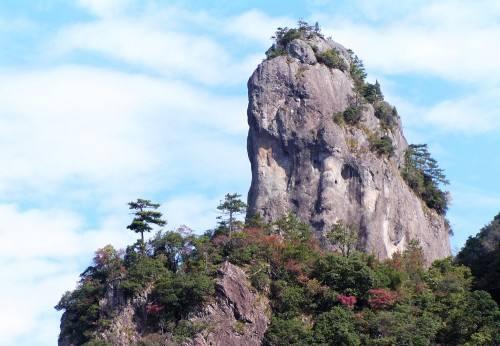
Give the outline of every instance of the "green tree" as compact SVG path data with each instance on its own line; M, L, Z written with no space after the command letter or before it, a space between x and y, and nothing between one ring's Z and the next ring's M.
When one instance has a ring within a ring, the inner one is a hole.
M278 234L290 240L304 240L309 239L310 235L310 231L309 226L300 220L296 215L292 213L288 213L287 215L281 217L273 223L273 227L274 225Z
M317 344L321 345L350 346L360 345L361 343L356 331L354 314L350 311L338 306L331 310L320 315L318 317L314 326L314 338Z
M340 293L360 297L366 296L367 292L374 287L376 280L376 276L373 270L369 267L364 259L358 255L354 255L349 257L344 257L334 254L329 254L318 259L315 264L313 273L313 277L323 284L328 286L333 290Z
M414 168L420 171L432 181L436 185L442 184L446 185L450 183L446 178L443 169L440 168L436 160L432 158L430 153L429 153L427 144L410 144L406 152L406 157L408 168Z
M171 319L173 318L178 320L187 316L196 307L204 302L215 293L214 279L203 273L190 272L192 273L182 273L162 275L157 284L153 293L153 298L165 307L164 312L166 318Z
M402 176L405 180L410 188L424 201L429 208L434 209L440 214L445 214L448 207L448 193L444 191L439 186L446 185L449 183L445 176L444 172L439 166L436 160L431 157L426 144L412 144L407 149L405 153L405 163L402 172Z
M236 193L231 194L227 193L223 202L222 200L217 208L222 214L222 215L218 217L223 222L228 225L229 231L229 236L231 236L234 229L235 221L235 216L238 214L242 214L246 212L247 205L240 199L241 195ZM224 216L227 216L227 219L224 219Z
M300 345L309 345L313 344L311 329L299 318L283 319L277 316L273 316L269 327L266 332L263 344L267 346L277 346Z
M347 50L350 55L350 75L354 82L354 88L357 93L361 94L364 88L365 83L365 79L367 75L362 61L352 50Z
M363 95L367 101L373 104L374 103L378 101L383 101L384 97L381 91L380 85L377 79L375 83L376 84L367 83L363 90Z
M149 232L153 229L151 225L163 226L166 225L166 221L162 219L162 213L157 210L161 204L153 203L149 200L143 199L138 199L134 202L128 202L129 209L133 210L134 219L133 219L131 224L127 226L127 230L128 229L141 234L141 242L143 251L144 253L144 232Z
M340 250L343 256L348 257L355 248L358 240L358 231L356 227L352 225L348 225L340 221L333 225L330 231L327 235L327 239L331 242L332 245L337 246Z
M472 273L476 279L474 283L475 288L489 292L496 301L500 304L500 212L494 218L491 223L481 229L478 234L468 239L464 247L458 254L456 258L457 262L470 267Z
M186 253L186 249L188 245L186 240L180 233L171 231L162 233L163 232L159 231L150 242L153 252L153 256L157 257L162 256L165 258L166 266L170 271L175 272L178 270L181 263L183 254Z

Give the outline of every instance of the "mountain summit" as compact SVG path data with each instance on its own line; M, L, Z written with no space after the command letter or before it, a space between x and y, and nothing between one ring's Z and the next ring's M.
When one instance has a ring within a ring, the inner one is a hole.
M431 198L418 192L404 177L409 147L402 130L401 120L395 108L384 100L379 83L371 84L365 81L366 74L361 61L349 50L330 39L326 39L314 28L303 25L298 29L279 29L276 34L276 42L267 52L267 58L257 68L248 81L249 102L248 107L248 153L252 169L252 181L248 197L249 215L259 214L267 221L272 221L288 213L293 213L313 227L318 238L326 242L326 235L335 223L342 222L358 230L358 249L374 254L381 259L389 258L397 251L403 251L412 240L418 240L423 248L427 263L450 255L449 228L441 209L437 207L432 198L446 198L436 187Z

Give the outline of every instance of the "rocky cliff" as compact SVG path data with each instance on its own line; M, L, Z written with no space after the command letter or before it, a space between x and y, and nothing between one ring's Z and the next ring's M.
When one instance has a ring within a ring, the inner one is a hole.
M248 82L248 121L249 125L248 152L252 170L252 181L248 197L249 215L259 213L267 220L273 220L289 212L296 213L302 220L311 224L319 238L324 240L325 233L339 220L356 226L359 230L358 248L373 253L380 259L390 257L394 252L403 250L411 239L420 240L427 262L450 255L448 229L444 217L426 206L407 185L400 173L407 145L399 117L394 115L390 127L378 113L378 109L390 107L385 101L367 102L357 89L351 73L355 58L352 53L339 44L320 35L311 34L286 42L277 42L268 53L268 58L259 65ZM336 120L336 116L354 108L359 112L360 118L355 124ZM386 156L374 147L374 142L382 138L392 144L391 152ZM324 62L329 55L336 59Z
M253 289L246 273L240 268L228 262L223 262L217 272L217 277L215 281L215 294L208 302L202 305L194 312L188 316L187 322L193 326L199 326L200 331L191 338L181 341L170 333L153 333L148 327L148 304L153 286L149 285L132 299L125 298L119 282L110 283L105 290L104 297L99 300L99 314L113 316L106 324L99 327L91 334L95 344L120 346L137 345L168 345L201 346L215 345L234 346L243 345L256 346L261 344L263 338L270 320L270 310L268 297L258 293ZM80 344L71 333L65 335L61 334L58 345L63 346L74 346ZM67 329L65 325L71 323L72 317L65 313L61 320L61 330Z

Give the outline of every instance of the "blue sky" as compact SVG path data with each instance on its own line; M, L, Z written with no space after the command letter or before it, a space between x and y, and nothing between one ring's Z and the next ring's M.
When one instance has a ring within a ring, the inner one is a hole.
M229 1L43 0L5 0L0 3L0 203L0 263L2 282L0 289L0 338L2 345L54 345L57 338L60 314L52 309L64 291L74 287L80 272L89 264L94 250L109 243L121 248L136 238L125 230L130 217L125 203L141 196L159 201L172 229L184 223L201 232L215 224L216 205L226 192L246 194L251 177L246 151L246 80L265 54L275 27L293 25L300 18L321 24L325 33L356 52L364 61L371 81L380 80L386 98L400 110L409 143L427 143L450 179L452 198L449 218L455 232L451 247L458 249L500 210L500 4L496 1L395 1L369 0L347 1Z

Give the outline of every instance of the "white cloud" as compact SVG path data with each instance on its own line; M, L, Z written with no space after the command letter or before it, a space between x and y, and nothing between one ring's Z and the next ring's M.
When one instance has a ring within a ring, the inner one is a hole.
M224 27L225 31L242 38L247 38L258 42L264 46L271 46L271 37L275 32L278 27L292 27L296 24L295 20L285 17L271 17L260 11L256 10L250 10L239 15L230 18L225 22Z
M216 165L205 160L210 150L222 150L233 143L230 135L244 136L246 132L245 99L236 97L220 97L180 82L174 82L150 77L79 66L67 66L54 69L19 73L0 73L3 82L0 87L0 143L4 149L0 161L3 167L10 167L0 172L0 191L22 191L31 187L47 191L76 179L81 183L97 185L107 184L118 189L135 181L147 181L159 175L172 177L190 166L176 165L175 161L188 151L194 160L198 157L208 165ZM227 154L237 161L241 153L228 150ZM225 136L206 136L215 130ZM202 149L199 144L206 145L206 150L194 151L190 148ZM191 138L198 128L198 138Z
M126 220L112 215L104 216L98 229L90 229L85 226L81 218L72 211L64 210L45 210L35 209L21 210L17 206L1 204L0 209L0 240L0 262L2 281L0 289L0 304L2 311L0 318L0 334L4 345L16 345L18 337L26 336L31 331L36 330L39 320L49 318L44 324L42 330L52 337L51 345L58 333L58 320L60 315L52 309L65 291L74 288L81 268L81 258L85 258L85 263L90 263L93 251L109 243L119 248L131 243L137 236L125 230ZM47 343L45 339L36 344Z
M417 131L426 128L432 128L434 132L440 132L459 133L471 135L475 135L494 132L500 130L500 113L497 112L500 107L500 88L482 88L468 95L447 99L430 106L422 106L399 97L392 92L387 94L389 99L396 104L399 112L403 115L404 125L410 129L410 132ZM418 137L419 133L413 133Z
M466 96L459 99L447 100L441 102L434 106L423 114L423 120L428 124L434 125L437 129L441 129L456 132L475 134L494 131L500 129L500 114L498 111L500 108L500 88L481 90L480 93Z
M216 223L217 211L216 207L220 200L216 198L209 198L203 195L196 194L194 195L183 195L171 198L162 204L162 209L167 217L169 229L176 229L182 225L186 225L199 234L208 229L213 228Z
M436 76L450 80L482 84L497 84L500 70L500 25L498 18L500 11L497 1L462 2L459 7L454 1L439 2L435 1L422 3L410 11L400 13L399 17L383 21L376 25L370 25L347 19L318 14L324 24L326 33L332 34L335 39L350 46L366 61L369 68L387 74L417 73ZM377 1L378 9L384 6L393 7L386 2Z
M81 7L87 10L96 15L101 16L117 15L123 11L131 4L132 0L77 0L77 4Z
M209 85L228 84L237 84L243 82L260 61L262 54L250 55L238 60L233 59L223 45L206 36L189 34L166 29L160 26L150 18L126 18L122 17L99 20L87 23L74 25L63 29L54 39L49 50L53 54L64 55L78 51L84 51L101 54L109 59L133 65L167 77L186 77Z

